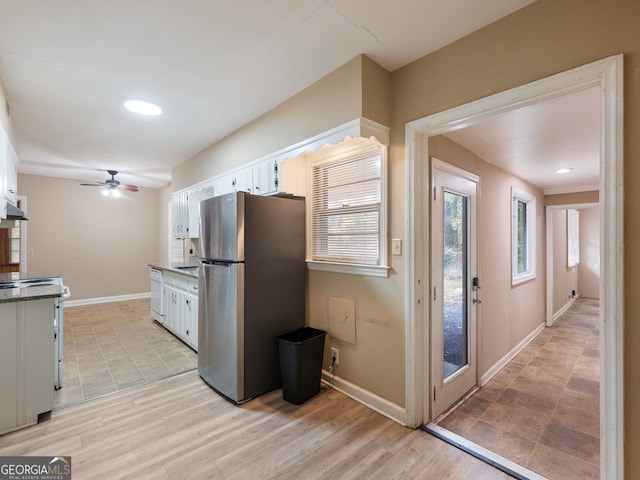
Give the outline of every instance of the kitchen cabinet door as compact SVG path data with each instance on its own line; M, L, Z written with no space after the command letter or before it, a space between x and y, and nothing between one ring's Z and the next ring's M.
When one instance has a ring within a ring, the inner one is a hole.
M177 333L178 315L178 290L170 286L164 286L164 326L173 332Z
M173 195L171 204L172 212L171 219L172 217L172 233L174 238L184 238L188 237L189 233L188 201L188 192L182 192Z
M0 380L2 387L0 398L0 435L16 428L35 424L38 420L38 415L50 411L54 406L54 369L55 365L54 332L55 300L50 298L0 303L0 327L2 331L0 338Z
M189 280L189 285L187 295L187 309L185 319L185 328L186 340L189 345L197 351L198 347L198 279Z
M236 172L233 176L233 191L242 191L250 193L253 193L253 185L252 168L247 168Z
M8 148L8 136L0 124L0 199L4 199L7 194L7 166L8 160L7 156ZM6 208L6 202L2 201L0 204L0 219L4 219L7 215Z
M188 199L188 221L189 225L188 230L190 238L199 238L200 222L200 202L206 199L213 197L213 192L214 190L212 186L205 187L189 192Z
M197 350L198 295L198 279L190 276L179 274L175 274L165 271L164 276L165 287L164 290L164 305L165 305L163 326L169 330L175 335L190 346Z
M0 382L3 391L0 397L0 433L14 429L17 425L18 365L18 348L17 341L16 308L17 302L0 303L0 328L2 328L2 335L0 335Z
M277 191L277 164L275 160L267 160L257 165L252 168L252 173L254 192L257 195L265 195L273 193Z
M6 142L6 149L7 160L6 167L6 188L5 197L8 202L17 207L17 193L18 161L18 157L10 143Z

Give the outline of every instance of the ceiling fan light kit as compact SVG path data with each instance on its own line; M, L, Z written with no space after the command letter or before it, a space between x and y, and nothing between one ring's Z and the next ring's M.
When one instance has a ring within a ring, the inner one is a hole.
M132 192L138 192L138 187L134 185L128 185L122 184L114 178L118 173L118 171L112 170L107 170L108 174L111 175L111 179L107 179L105 182L87 183L80 184L83 186L97 186L104 187L102 194L107 197L116 198L121 196L120 190L124 190Z

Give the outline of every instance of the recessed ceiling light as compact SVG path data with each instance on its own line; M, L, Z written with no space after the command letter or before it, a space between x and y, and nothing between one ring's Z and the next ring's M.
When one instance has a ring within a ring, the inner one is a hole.
M144 115L152 116L156 116L162 114L162 109L157 105L153 103L147 101L139 100L128 100L124 102L124 107L133 112Z
M570 168L560 168L555 171L555 173L560 174L565 174L569 173L574 169Z

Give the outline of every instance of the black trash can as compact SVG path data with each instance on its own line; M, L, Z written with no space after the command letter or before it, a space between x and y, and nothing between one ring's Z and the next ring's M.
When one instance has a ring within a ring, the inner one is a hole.
M309 327L303 327L278 337L281 380L284 400L294 404L299 405L303 403L319 393L324 349L325 331Z

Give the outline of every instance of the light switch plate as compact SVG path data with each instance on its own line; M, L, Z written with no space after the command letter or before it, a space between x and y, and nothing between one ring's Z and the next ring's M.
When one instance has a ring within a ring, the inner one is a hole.
M394 255L398 256L402 254L402 239L397 238L393 238L395 239L392 239L392 255Z

